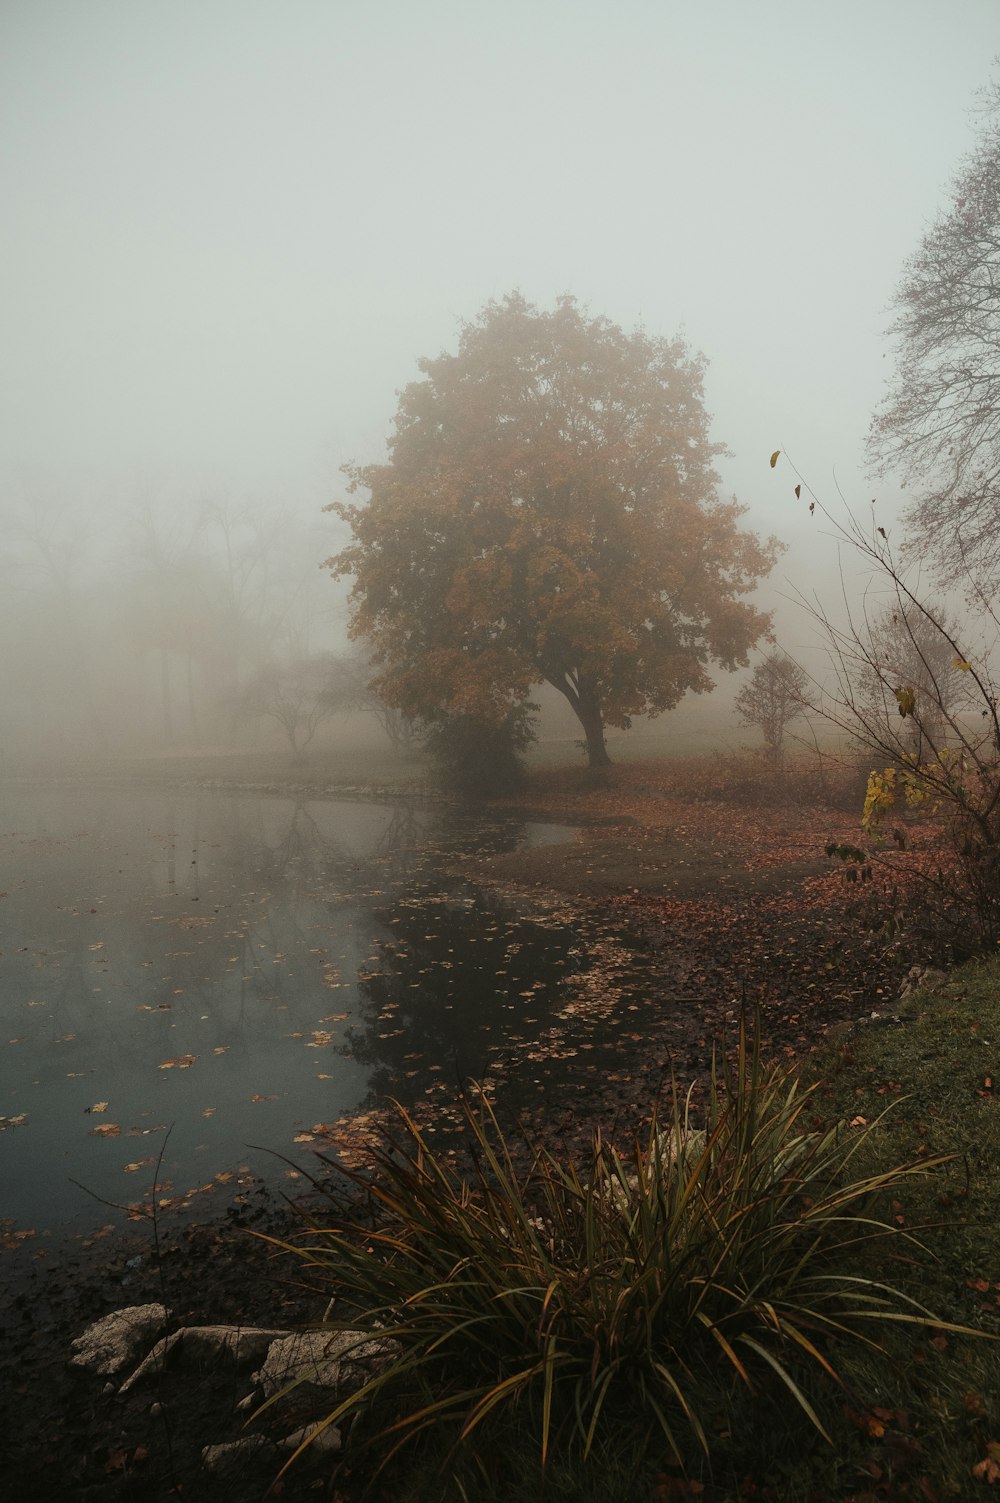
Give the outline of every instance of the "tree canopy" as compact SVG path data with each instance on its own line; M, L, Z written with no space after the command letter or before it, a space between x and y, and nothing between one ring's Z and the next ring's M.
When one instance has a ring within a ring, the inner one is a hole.
M368 504L336 503L330 508L350 524L353 540L327 563L335 575L354 575L352 633L370 640L378 692L413 718L470 715L499 726L542 680L563 694L581 721L592 766L608 762L603 729L672 708L685 692L711 689L710 662L733 670L768 627L770 618L743 598L772 567L779 547L737 527L744 507L719 498L713 461L723 450L710 439L702 382L704 361L681 341L625 332L605 318L591 317L568 295L546 312L512 293L461 327L458 352L420 361L421 378L401 392L386 463L347 467L351 492L369 491Z
M948 208L935 220L906 266L895 300L897 315L889 331L897 338L896 367L887 396L872 423L868 450L880 474L892 471L918 490L907 514L914 553L933 562L945 584L979 573L995 579L1000 573L1000 89L988 92L979 142L953 182Z

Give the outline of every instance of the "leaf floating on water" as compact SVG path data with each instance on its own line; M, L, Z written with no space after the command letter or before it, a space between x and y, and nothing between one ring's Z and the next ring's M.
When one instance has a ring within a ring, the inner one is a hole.
M124 1173L132 1173L137 1172L141 1169L156 1162L155 1157L147 1157L142 1160L126 1164L123 1170Z
M0 1248L7 1250L15 1250L26 1240L36 1236L36 1231L32 1228L22 1230L6 1230L0 1231Z
M90 1106L84 1108L84 1114L101 1114L107 1110L109 1105L109 1101L100 1101Z
M201 1115L205 1118L209 1118L215 1114L217 1110L216 1106L203 1109Z
M0 1132L10 1127L19 1127L25 1125L28 1120L28 1114L23 1113L11 1116L0 1116Z
M165 1061L159 1065L159 1069L164 1070L173 1068L184 1069L190 1068L197 1059L198 1055L187 1054Z
M773 451L770 457L769 464L772 469L774 469L781 452L780 449Z
M102 1124L90 1130L88 1136L109 1137L116 1137L120 1135L121 1130L118 1124L109 1123L107 1124Z

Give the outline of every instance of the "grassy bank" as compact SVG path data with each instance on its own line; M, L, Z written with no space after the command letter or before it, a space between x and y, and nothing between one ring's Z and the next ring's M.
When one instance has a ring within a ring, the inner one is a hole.
M825 1441L778 1384L749 1391L729 1373L716 1382L707 1372L694 1401L708 1415L706 1455L693 1449L684 1467L668 1456L661 1437L644 1441L623 1415L620 1425L602 1430L588 1462L554 1455L542 1480L538 1466L539 1439L523 1405L491 1432L447 1455L458 1431L440 1425L422 1451L384 1477L382 1495L404 1503L455 1503L475 1497L480 1503L638 1499L659 1503L690 1496L717 1503L753 1498L781 1503L818 1503L822 1500L941 1499L974 1497L1000 1478L1000 1343L942 1329L917 1316L912 1323L878 1325L879 1351L835 1337L825 1345L839 1382L807 1362L799 1381L833 1443ZM891 1284L945 1322L1000 1336L1000 1130L993 1075L1000 1037L1000 961L963 967L936 989L918 992L905 1007L905 1022L866 1025L811 1054L800 1069L802 1083L815 1086L804 1125L815 1128L838 1121L862 1143L849 1166L852 1181L947 1153L952 1161L896 1186L877 1209L899 1234L838 1258L836 1270Z

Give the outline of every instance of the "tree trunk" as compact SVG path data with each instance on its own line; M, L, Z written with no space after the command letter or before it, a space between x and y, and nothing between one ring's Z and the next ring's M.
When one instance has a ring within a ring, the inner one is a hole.
M172 702L169 661L166 648L160 648L160 677L162 724L162 732L165 745L169 747L173 747L173 727Z
M599 704L582 701L574 707L586 735L588 763L591 768L604 768L612 764L606 748L602 713Z
M612 764L606 748L602 713L600 703L593 688L587 681L575 676L568 675L561 679L555 676L549 678L548 682L562 693L573 709L585 733L588 763L591 769L606 768Z

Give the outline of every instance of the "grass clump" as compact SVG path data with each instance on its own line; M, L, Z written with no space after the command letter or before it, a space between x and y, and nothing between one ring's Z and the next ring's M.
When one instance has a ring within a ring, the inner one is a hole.
M857 1346L877 1352L883 1324L934 1322L920 1303L859 1266L859 1257L874 1244L914 1244L887 1209L904 1186L946 1162L948 1154L928 1154L887 1167L855 1170L876 1127L811 1126L817 1087L801 1089L788 1067L767 1067L742 1029L735 1059L714 1069L706 1121L697 1129L676 1093L667 1115L624 1154L598 1134L581 1162L557 1157L540 1145L506 1139L481 1093L465 1103L472 1170L464 1175L428 1145L416 1122L399 1108L400 1129L373 1152L373 1177L353 1175L378 1209L373 1224L360 1228L352 1218L315 1223L300 1243L286 1244L337 1301L337 1328L388 1329L399 1347L386 1367L324 1417L329 1424L357 1416L356 1433L381 1440L383 1456L430 1430L467 1456L511 1424L544 1468L582 1461L608 1448L685 1471L711 1455L743 1395L788 1399L816 1431L830 1438L815 1396L839 1383L840 1353Z

